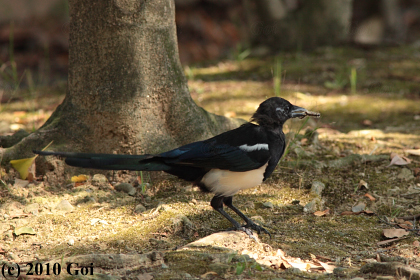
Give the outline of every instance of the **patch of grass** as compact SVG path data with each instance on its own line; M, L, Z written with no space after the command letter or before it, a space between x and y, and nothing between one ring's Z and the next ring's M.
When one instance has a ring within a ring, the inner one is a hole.
M352 67L351 70L350 78L351 92L354 96L357 92L357 71L355 67Z
M233 54L234 59L236 62L240 62L247 58L251 53L251 49L249 48L244 48L242 44L240 43L239 42L236 46L235 50Z

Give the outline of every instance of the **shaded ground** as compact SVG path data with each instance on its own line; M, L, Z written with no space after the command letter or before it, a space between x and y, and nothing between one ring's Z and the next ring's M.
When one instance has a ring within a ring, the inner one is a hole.
M199 105L218 114L248 119L260 102L276 93L295 104L322 113L322 119L289 122L285 128L291 143L287 154L269 180L255 189L247 190L234 197L236 205L269 229L273 236L259 235L260 244L243 237L226 234L217 238L222 244L181 249L185 245L231 226L208 205L212 195L201 193L194 187L165 174L141 174L149 185L140 186L137 173L105 179L99 176L89 177L86 183L67 182L61 185L47 186L41 179L30 183L15 180L17 173L11 169L2 169L0 188L0 260L23 264L36 260L66 263L68 259L93 253L97 256L77 261L93 264L94 273L111 273L117 278L126 275L126 279L182 279L189 278L271 279L278 278L340 279L358 276L375 279L376 274L363 274L360 268L367 264L398 261L409 267L420 269L419 231L412 231L401 239L380 246L376 243L385 239L382 230L404 222L394 218L420 214L420 156L405 154L404 149L420 149L420 52L416 49L381 49L368 51L324 48L310 54L282 54L280 62L274 64L275 58L229 61L186 67L191 94ZM35 86L11 92L14 99L1 104L0 131L4 135L20 128L30 131L41 125L63 98L65 85L43 88ZM317 260L336 267L334 273L326 274L324 269L303 265L299 270L279 261L282 251L290 258L302 258L302 263ZM409 165L387 167L392 151L413 161ZM136 192L130 195L115 186L123 181L133 184ZM367 214L339 215L362 202L361 210L368 210ZM273 69L280 69L280 85L276 91L273 81ZM61 200L67 200L74 208L61 211L56 208ZM324 185L321 195L310 190L316 180ZM31 227L36 234L13 235L23 227ZM315 216L312 211L330 209L326 216ZM386 275L393 275L393 268L380 270ZM97 254L116 254L100 260ZM412 218L409 228L419 228ZM361 179L368 184L360 187ZM123 266L117 267L117 257ZM364 272L372 271L365 266Z

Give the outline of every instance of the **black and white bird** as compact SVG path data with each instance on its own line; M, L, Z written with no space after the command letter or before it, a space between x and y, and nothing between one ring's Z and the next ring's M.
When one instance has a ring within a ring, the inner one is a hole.
M252 234L251 229L260 232L270 233L266 229L258 225L251 220L232 204L232 197L241 190L256 187L271 175L283 154L286 146L284 134L282 130L284 123L291 118L310 116L319 117L319 113L311 112L303 108L293 105L286 100L278 97L274 97L263 101L252 117L251 121L235 129L223 133L209 139L188 144L160 154L130 155L98 154L38 151L34 151L34 153L47 156L52 155L65 158L65 162L71 166L108 170L163 171L195 184L203 191L215 194L210 205L232 223L234 229L245 231L248 235ZM243 226L235 220L223 209L223 205L227 206L246 222Z

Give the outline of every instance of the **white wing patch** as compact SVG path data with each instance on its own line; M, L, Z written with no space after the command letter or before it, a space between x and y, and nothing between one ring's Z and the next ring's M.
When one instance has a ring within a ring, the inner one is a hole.
M269 150L269 148L268 144L257 144L249 146L246 144L239 146L240 149L244 151L249 152L260 150Z

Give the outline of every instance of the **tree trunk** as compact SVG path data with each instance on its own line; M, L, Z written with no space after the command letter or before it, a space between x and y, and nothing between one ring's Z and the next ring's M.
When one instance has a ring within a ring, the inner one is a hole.
M291 0L287 1L277 0L264 0L256 3L257 7L257 12L259 20L252 25L252 31L254 44L262 44L267 46L274 50L305 50L312 49L321 45L333 45L348 40L352 8L352 0L318 0L302 1L300 8L297 1Z
M140 1L136 0L98 0L94 1L70 0L70 31L68 92L64 101L41 128L1 154L3 163L13 159L33 156L31 149L40 149L54 139L52 149L63 151L77 151L103 153L123 153L128 154L161 152L182 144L206 138L237 126L240 122L211 114L196 105L190 97L178 54L174 13L175 9L173 0Z

